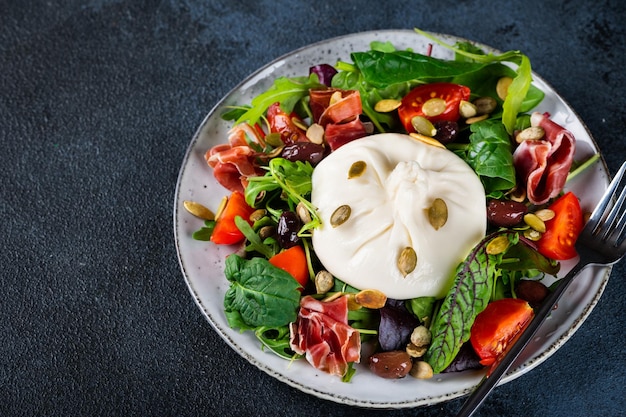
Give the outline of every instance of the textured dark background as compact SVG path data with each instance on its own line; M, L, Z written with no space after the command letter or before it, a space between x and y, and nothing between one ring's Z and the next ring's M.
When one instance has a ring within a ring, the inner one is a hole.
M262 373L228 348L201 315L186 287L176 257L172 227L173 198L179 167L195 129L217 101L256 68L296 48L338 35L375 29L420 28L479 41L501 50L520 49L530 56L534 69L573 106L598 141L612 174L625 158L626 10L621 0L585 1L528 0L521 2L469 1L343 1L143 0L0 0L0 239L0 416L146 415L197 416L305 415L439 416L453 413L463 400L411 410L373 411L338 405L302 393ZM530 373L497 389L477 415L481 416L624 416L626 376L624 338L625 262L615 268L601 301L579 331L549 360Z

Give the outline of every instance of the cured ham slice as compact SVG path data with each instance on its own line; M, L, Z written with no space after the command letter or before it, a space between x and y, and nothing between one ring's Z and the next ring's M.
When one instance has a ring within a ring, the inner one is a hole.
M317 369L334 375L341 376L345 375L348 369L348 362L360 362L360 337L359 332L348 325L347 320L348 306L346 297L341 297L335 300L328 302L319 301L310 296L306 296L301 298L299 314L296 322L290 324L290 346L297 354L304 354L308 362Z
M527 196L530 202L536 205L544 204L556 196L562 191L572 164L575 151L575 139L573 134L550 119L548 115L536 112L531 115L531 125L543 128L545 132L544 140L528 140L523 142L518 146L513 155L514 163L517 172L526 187Z
M359 117L363 110L359 91L353 90L342 90L330 88L322 90L310 90L310 107L313 115L313 119L319 124L324 127L326 140L333 151L344 144L367 135L365 127Z
M208 150L205 155L205 159L208 164L213 170L214 176L219 183L230 191L238 191L243 192L249 176L262 175L263 171L257 166L256 159L258 153L249 146L248 141L255 143L261 147L265 145L262 137L253 127L245 123L236 125L230 132L228 144L219 144Z

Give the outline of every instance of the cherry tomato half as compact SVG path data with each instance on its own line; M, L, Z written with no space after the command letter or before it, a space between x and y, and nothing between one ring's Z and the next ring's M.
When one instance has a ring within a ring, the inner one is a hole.
M215 226L210 239L214 244L225 244L227 245L239 243L244 239L244 235L237 227L235 223L235 217L239 216L246 220L248 220L254 209L245 202L244 196L241 192L235 191L229 197L224 209L217 219Z
M469 100L470 96L470 89L462 85L450 83L433 83L419 86L410 91L402 100L402 104L398 109L398 114L401 121L408 133L415 132L411 122L412 118L416 116L421 116L426 118L432 122L443 121L457 121L459 117L459 105L462 100ZM445 100L445 108L443 112L437 115L431 116L426 116L422 110L423 103L433 98L439 98Z
M303 287L305 287L309 280L309 274L307 261L305 251L301 245L296 245L279 253L270 258L269 262L273 265L291 274L298 283Z
M546 221L546 231L537 243L538 251L545 256L557 260L565 260L573 258L577 256L575 245L577 239L583 228L583 214L578 199L572 192L567 192L548 207L556 213L553 219Z
M506 298L491 302L487 306L476 318L471 330L470 342L475 351L480 358L480 363L486 366L491 365L506 348L519 332L523 330L533 317L534 313L532 308L527 301L520 299Z

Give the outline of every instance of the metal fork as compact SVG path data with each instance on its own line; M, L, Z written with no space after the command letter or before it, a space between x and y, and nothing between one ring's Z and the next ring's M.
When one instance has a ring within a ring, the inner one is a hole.
M535 334L550 313L569 285L582 269L589 265L610 265L619 261L626 252L626 189L623 183L626 170L626 162L624 162L593 212L576 242L576 248L579 255L579 262L560 280L558 285L544 301L527 327L496 363L491 366L486 375L468 398L458 413L456 417L469 417L475 412Z

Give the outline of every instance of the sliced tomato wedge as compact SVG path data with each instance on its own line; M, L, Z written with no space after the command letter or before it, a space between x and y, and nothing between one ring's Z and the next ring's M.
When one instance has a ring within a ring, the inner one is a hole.
M443 121L457 121L459 118L459 105L462 100L469 100L470 96L470 89L462 85L450 83L433 83L419 86L410 91L402 100L402 104L398 109L398 114L401 121L408 133L415 132L411 122L414 116L421 116L426 118L432 122ZM445 100L445 109L442 113L432 116L428 116L423 112L422 107L424 103L433 98L439 98Z
M303 287L305 287L309 280L309 275L307 261L305 251L301 245L296 245L277 254L270 258L269 262L273 265L291 274L298 283Z
M247 221L252 213L255 209L246 204L244 194L235 190L229 197L225 207L217 219L210 240L216 244L223 244L227 245L239 243L244 240L244 235L238 228L235 223L235 217L239 216Z
M487 306L476 318L471 330L470 339L470 343L479 357L482 365L488 366L495 362L498 357L524 328L530 321L534 315L534 311L527 301L520 299L506 298L491 302Z
M546 231L537 243L538 251L545 256L557 260L565 260L573 258L577 256L575 245L576 241L584 226L582 210L578 199L572 192L568 192L553 202L549 208L554 211L555 215L553 219L546 221Z
M293 122L294 118L300 120L300 118L295 113L289 114L282 110L278 102L270 106L267 111L267 117L270 127L270 131L274 133L279 133L284 144L290 144L302 141L309 141L306 137L306 133Z

